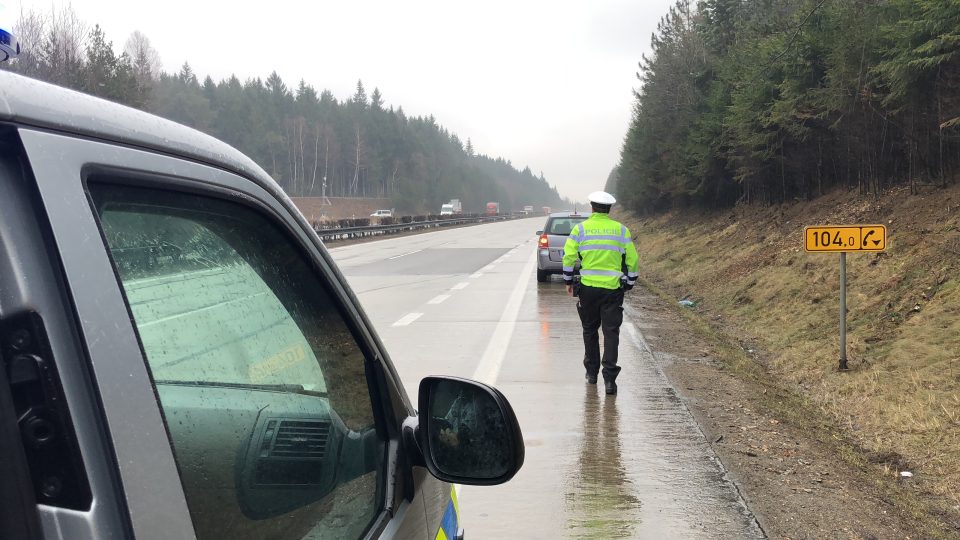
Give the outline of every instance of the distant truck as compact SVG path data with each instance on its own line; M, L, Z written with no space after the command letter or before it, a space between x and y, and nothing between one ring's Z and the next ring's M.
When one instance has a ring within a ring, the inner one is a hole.
M488 202L486 205L486 209L485 214L488 216L494 216L499 215L500 210L499 207L499 202Z
M523 207L523 211L524 215L528 215L532 213L534 208L532 205L527 205Z
M441 207L440 216L448 215L457 215L462 214L462 205L460 199L453 199L448 203L444 203Z
M551 212L551 207L545 206L543 206L542 209L544 215L549 215Z

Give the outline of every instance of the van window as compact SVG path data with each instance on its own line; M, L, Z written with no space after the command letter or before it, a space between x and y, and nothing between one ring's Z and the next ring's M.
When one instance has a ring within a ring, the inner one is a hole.
M266 217L243 206L200 196L92 183L91 194L150 369L175 454L183 487L198 538L360 538L378 513L384 443L377 437L364 364L365 358L324 281L303 251Z

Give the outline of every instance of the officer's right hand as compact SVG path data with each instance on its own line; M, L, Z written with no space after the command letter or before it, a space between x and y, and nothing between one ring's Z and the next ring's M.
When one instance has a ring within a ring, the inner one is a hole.
M573 289L572 285L566 285L566 289L569 296L572 296L573 294Z

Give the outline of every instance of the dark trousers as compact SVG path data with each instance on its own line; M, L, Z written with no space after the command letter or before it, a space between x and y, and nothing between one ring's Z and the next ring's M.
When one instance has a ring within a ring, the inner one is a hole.
M585 352L583 363L588 374L597 375L602 365L603 379L614 382L621 368L617 365L618 355L619 331L623 317L623 305L624 293L622 289L615 290L586 286L581 286L577 308L582 323ZM601 361L598 330L602 328L604 338L604 350Z

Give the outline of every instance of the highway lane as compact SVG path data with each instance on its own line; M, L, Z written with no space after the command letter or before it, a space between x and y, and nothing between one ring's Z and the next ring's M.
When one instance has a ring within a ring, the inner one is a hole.
M526 443L526 464L510 483L495 487L462 487L460 496L463 522L469 538L763 538L762 533L691 416L662 373L656 355L644 339L641 329L655 323L648 315L628 309L621 335L620 393L615 398L604 395L601 386L586 385L583 379L581 331L573 300L566 295L560 280L538 285L534 277L536 231L543 225L542 217L457 229L335 248L331 250L385 343L413 400L420 378L432 374L457 375L495 384L510 399L521 423Z
M420 378L434 373L474 378L477 366L501 317L506 299L516 285L515 277L530 261L538 220L526 219L494 224L456 229L335 248L331 252L387 346L392 360L396 363L406 389L414 399Z

